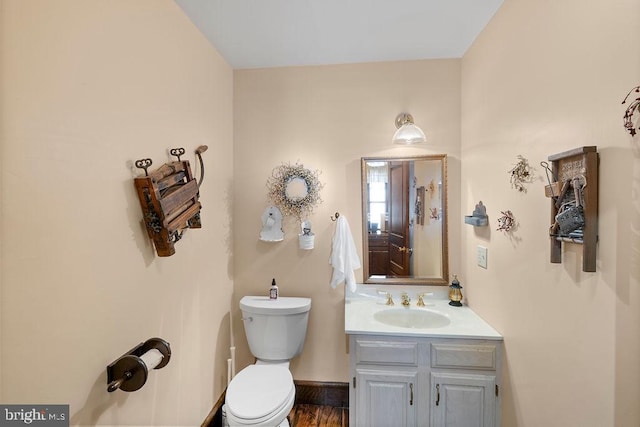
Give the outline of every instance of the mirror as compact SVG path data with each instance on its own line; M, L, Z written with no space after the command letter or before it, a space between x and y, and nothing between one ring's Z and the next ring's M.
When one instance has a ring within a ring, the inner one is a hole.
M361 159L362 181L364 283L375 284L448 285L447 187L446 154L409 157L367 157Z

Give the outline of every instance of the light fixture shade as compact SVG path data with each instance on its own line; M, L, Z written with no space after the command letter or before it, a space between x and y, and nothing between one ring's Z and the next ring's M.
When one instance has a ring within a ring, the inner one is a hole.
M422 143L426 142L426 137L423 131L417 126L411 123L407 123L399 128L395 133L392 140L394 144L403 144L408 145L413 144Z
M419 127L414 124L413 118L410 114L402 113L397 116L395 121L397 129L392 139L393 144L402 144L407 145L427 142L426 141L426 137L423 131Z

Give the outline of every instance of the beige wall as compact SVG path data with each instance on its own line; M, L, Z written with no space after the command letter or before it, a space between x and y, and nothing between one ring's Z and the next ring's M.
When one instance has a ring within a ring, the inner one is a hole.
M633 44L640 36L638 0L607 2L508 0L462 61L446 60L232 71L172 1L0 0L0 290L0 400L4 403L70 403L73 424L198 425L224 389L231 306L239 369L251 362L237 306L241 295L266 293L272 277L277 278L282 295L310 296L313 300L307 343L302 355L291 364L294 377L301 380L348 381L348 363L343 325L343 291L330 289L329 253L335 224L328 218L336 211L347 217L361 254L360 156L448 153L449 157L450 271L459 274L469 304L506 336L503 418L504 426L623 426L640 424L640 341L639 241L640 141L623 130L621 98L639 81L640 61ZM184 146L190 154L199 144L208 144L206 180L201 190L204 228L187 232L172 258L157 259L140 223L140 209L133 189L131 161L151 156L158 165L167 160L166 148ZM543 196L544 174L538 163L549 155L583 145L597 145L601 155L599 272L582 273L580 248L566 246L562 265L548 263L548 200ZM296 161L321 172L323 202L310 218L317 239L314 251L297 248L298 223L285 221L285 242L270 244L258 241L261 212L268 206L265 183L274 167ZM169 366L152 373L146 386L136 393L106 393L105 366L134 345L154 335L169 340L174 352ZM390 146L394 117L406 110L427 133L430 144L412 148ZM525 194L511 190L507 173L521 153L536 170L536 179ZM487 206L491 226L483 230L460 224L480 199ZM520 226L511 236L495 231L500 210L512 209ZM476 245L489 247L488 270L475 266Z
M469 213L480 199L486 204L491 223L487 229L462 228L463 283L469 304L504 335L506 354L503 414L504 426L640 426L640 336L639 241L640 139L631 137L621 126L625 107L620 104L626 93L640 82L640 57L638 53L640 3L636 0L560 1L507 1L462 60L462 210ZM549 263L549 201L542 192L546 179L539 162L556 153L584 145L597 145L600 153L599 241L596 273L581 272L581 247L565 245L562 264ZM525 194L512 190L507 173L517 161L517 155L523 155L535 169L535 179ZM520 227L510 235L495 230L501 210L512 209ZM488 246L488 270L475 266L476 245Z
M232 164L232 71L172 0L100 1L66 0L46 1L4 0L0 1L0 81L2 180L0 229L2 242L1 301L2 370L0 402L7 403L70 403L72 425L200 425L225 387L229 339L229 307L233 288L230 261L230 215ZM141 210L134 191L132 161L149 156L157 167L168 160L167 148L182 146L195 166L194 149L202 143L211 147L205 154L206 176L201 191L203 229L187 231L173 257L158 259L141 223ZM151 373L147 384L135 393L106 393L106 366L138 343L156 335L168 340L174 353L166 368Z
M240 367L251 362L237 304L242 295L267 293L272 278L276 278L282 295L312 297L312 302L307 339L303 354L291 363L295 380L348 381L348 361L344 331L343 287L333 290L329 286L332 270L328 264L335 225L329 218L337 211L348 219L359 253L362 245L360 158L364 156L447 153L449 165L452 270L459 269L459 218L460 60L441 60L312 67L247 70L236 70L234 74L234 162L234 262L235 280L233 318ZM325 184L321 194L323 201L310 218L315 236L315 250L309 251L298 250L297 235L301 227L292 218L285 222L285 240L279 244L258 241L262 213L269 203L265 184L273 169L283 164L299 162L309 169L321 171L320 180ZM418 148L394 147L391 142L396 114L409 111L427 134L429 143ZM362 281L362 271L358 270L355 277Z

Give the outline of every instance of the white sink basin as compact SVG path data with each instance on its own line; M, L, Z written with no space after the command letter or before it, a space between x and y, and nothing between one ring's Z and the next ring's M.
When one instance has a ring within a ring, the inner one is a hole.
M374 319L386 325L407 328L427 329L444 327L450 325L450 319L446 316L437 312L421 309L398 308L379 311L374 314Z

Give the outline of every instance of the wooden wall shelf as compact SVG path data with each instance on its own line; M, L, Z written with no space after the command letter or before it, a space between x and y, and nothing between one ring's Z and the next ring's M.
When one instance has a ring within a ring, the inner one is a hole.
M598 179L599 157L596 146L585 146L547 157L551 164L551 168L555 183L545 189L546 194L552 196L551 206L550 259L551 263L562 263L562 243L582 244L583 248L583 260L582 271L587 272L596 272L596 249L598 237ZM579 194L584 215L584 225L571 233L564 233L558 229L556 219L562 205L575 203L575 194ZM567 183L567 191L563 194L558 192L558 189L563 187ZM557 204L556 199L560 199Z

